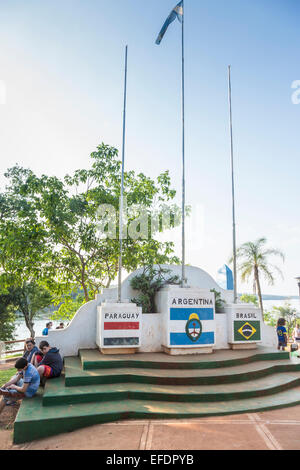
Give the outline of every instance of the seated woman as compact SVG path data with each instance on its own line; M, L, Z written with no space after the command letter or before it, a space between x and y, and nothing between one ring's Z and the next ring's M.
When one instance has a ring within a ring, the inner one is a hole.
M25 340L25 351L23 355L25 359L36 367L38 366L38 365L41 361L43 357L43 355L35 345L35 341L31 338Z

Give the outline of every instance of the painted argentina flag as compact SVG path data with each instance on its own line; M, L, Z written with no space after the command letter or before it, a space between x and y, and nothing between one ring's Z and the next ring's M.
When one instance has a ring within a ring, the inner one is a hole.
M193 296L191 291L188 296L184 295L174 297L171 302L170 308L169 327L169 343L170 347L193 347L210 346L215 344L215 309L214 294L209 291L207 291L200 296L198 295Z
M183 19L183 1L180 1L172 11L166 20L160 32L156 41L157 46L158 44L159 46L170 24L175 21L176 17L181 23Z

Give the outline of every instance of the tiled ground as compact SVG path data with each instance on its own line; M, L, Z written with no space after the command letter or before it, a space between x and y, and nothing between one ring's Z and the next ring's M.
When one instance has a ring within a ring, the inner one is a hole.
M300 450L300 406L267 412L220 417L186 420L128 421L98 425L70 433L36 441L32 443L11 447L16 450L23 449L39 450L52 449L89 450L93 449L116 450ZM8 435L3 440L8 449Z

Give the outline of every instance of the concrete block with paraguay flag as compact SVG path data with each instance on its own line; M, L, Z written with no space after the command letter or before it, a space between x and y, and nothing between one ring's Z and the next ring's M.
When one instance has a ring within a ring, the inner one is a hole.
M135 304L129 302L119 303L106 301L98 308L97 323L97 337L96 342L102 353L119 354L134 353L141 345L142 317L142 309Z
M182 288L170 286L159 293L159 297L160 309L163 313L163 345L165 352L172 354L190 354L205 352L212 352L212 348L216 343L215 301L214 294L210 290L195 288Z

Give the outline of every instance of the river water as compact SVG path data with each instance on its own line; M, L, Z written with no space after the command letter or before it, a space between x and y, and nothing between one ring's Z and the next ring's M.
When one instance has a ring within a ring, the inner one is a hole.
M28 330L22 317L18 317L16 324L15 339L24 339L30 336L29 330ZM50 321L49 314L42 314L38 316L35 320L35 324L34 328L35 330L36 336L41 336L42 332L45 327L47 322ZM264 309L267 311L271 311L273 306L277 306L277 307L285 305L286 300L264 300ZM294 308L300 313L300 299L292 299L289 301L293 308ZM54 330L59 324L58 320L57 322L53 321L53 328Z

